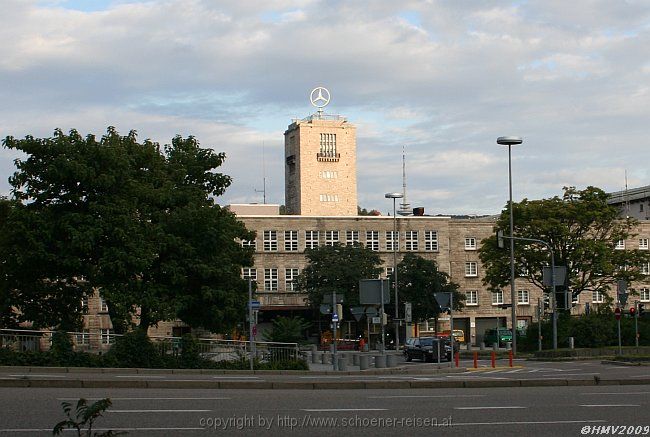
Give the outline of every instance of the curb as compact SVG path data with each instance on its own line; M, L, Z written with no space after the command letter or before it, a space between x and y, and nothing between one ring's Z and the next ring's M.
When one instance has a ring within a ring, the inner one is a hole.
M160 389L218 389L267 390L271 389L280 390L332 390L397 389L472 388L522 387L593 386L626 385L650 385L650 378L640 378L632 380L628 379L543 380L545 379L499 380L437 381L352 381L348 382L332 381L309 382L297 381L185 381L146 381L84 380L12 379L0 379L0 388L117 388Z

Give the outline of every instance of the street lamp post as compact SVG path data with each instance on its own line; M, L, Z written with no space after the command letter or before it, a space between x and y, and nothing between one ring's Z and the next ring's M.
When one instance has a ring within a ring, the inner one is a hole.
M396 199L404 197L402 193L393 192L395 193L386 193L384 197L393 199L393 240L392 244L393 252L393 271L394 279L395 301L395 316L394 320L395 334L395 350L399 350L399 311L398 292L397 269L397 246L399 243L399 238L397 233L396 210Z
M510 222L510 237L515 237L514 236L513 206L512 195L512 179L511 150L512 146L522 144L523 141L521 137L511 136L497 137L497 143L501 145L508 145L508 151L509 183L509 206L510 212L509 216ZM512 326L511 330L512 334L512 348L513 354L516 354L517 349L516 332L516 300L515 283L514 254L514 239L510 238L510 277L511 297L512 311L511 309Z

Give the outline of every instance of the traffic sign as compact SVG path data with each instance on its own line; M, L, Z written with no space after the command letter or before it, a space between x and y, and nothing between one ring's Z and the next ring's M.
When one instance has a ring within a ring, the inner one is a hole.
M339 321L339 317L337 313L335 312L333 313L332 314L332 322L337 322Z
M636 312L636 308L634 307L630 307L629 312L630 316L633 317L634 317Z
M616 308L614 311L615 316L616 320L620 320L621 318L621 310L620 308Z
M257 310L260 309L261 305L260 301L249 301L250 308L253 310Z

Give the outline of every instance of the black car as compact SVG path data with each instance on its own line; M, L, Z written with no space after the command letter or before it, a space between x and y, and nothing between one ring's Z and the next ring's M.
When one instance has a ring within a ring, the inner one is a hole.
M438 354L440 349L441 357L445 357L447 361L451 360L451 346L446 344L444 340L436 337L419 337L413 339L407 343L404 349L405 360L409 362L413 359L419 359L428 362L438 361Z

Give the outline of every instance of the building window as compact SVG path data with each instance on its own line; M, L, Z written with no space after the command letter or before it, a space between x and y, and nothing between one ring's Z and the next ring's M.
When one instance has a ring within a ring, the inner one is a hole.
M502 290L498 290L500 291L492 292L492 305L500 305L504 303L503 298L503 292Z
M325 240L326 238L325 244L329 246L333 246L336 244L334 243L339 243L339 231L326 231L326 233Z
M252 248L253 250L257 250L256 240L242 240L241 242L241 246L245 248Z
M650 302L650 288L642 288L640 291L640 301L643 302Z
M465 265L465 276L468 277L474 277L478 276L477 269L477 262L466 262Z
M598 290L594 290L592 293L592 302L595 303L603 303L604 301L604 296L602 292Z
M112 344L112 334L111 329L102 329L100 330L101 344L105 345Z
M264 269L264 291L278 291L278 269L276 268Z
M348 230L347 232L346 230L346 245L351 246L357 243L359 243L359 231L352 231Z
M320 135L320 152L319 156L335 158L337 156L336 151L336 134L322 133Z
M89 331L84 329L81 332L76 334L76 344L80 346L88 345L90 341L90 335Z
M104 298L100 297L100 307L99 312L103 312L104 313L108 312L108 307L107 303Z
M389 251L395 251L399 250L399 232L390 231L386 231L386 250Z
M246 267L242 269L242 279L247 280L249 279L253 281L257 281L257 272L256 268L252 268Z
M649 246L649 242L648 238L640 238L639 241L639 249L642 250L648 250Z
M277 251L278 249L277 231L273 230L264 230L264 251Z
M465 250L477 250L476 239L475 237L466 237L465 240Z
M625 241L623 240L619 240L616 242L615 249L620 250L624 250L625 248Z
M337 194L332 195L330 194L321 194L320 197L320 201L323 202L338 202L339 200L339 198Z
M641 265L641 274L646 275L650 275L650 263L645 263Z
M518 290L517 293L517 304L520 305L528 305L530 304L529 297L529 291L527 290Z
M416 251L419 249L418 242L418 231L406 231L405 234L405 240L406 250L409 251Z
M310 230L306 230L308 231L305 231L305 245L306 249L314 249L318 247L319 243L319 231Z
M476 290L468 290L470 291L466 291L466 300L465 304L468 306L474 306L478 305L478 291Z
M437 231L425 231L425 250L428 251L438 251L439 249L438 244Z
M299 269L297 268L289 268L285 269L285 281L286 291L291 291L292 292L296 290L296 284L295 282L299 275Z
M298 251L298 230L290 230L284 232L284 247L285 251Z
M578 304L579 302L579 294L576 294L572 293L572 304Z
M319 173L319 177L323 179L337 179L338 177L338 172L336 171L320 171Z
M374 251L379 251L379 232L377 231L366 231L366 247Z
M84 296L81 300L81 309L84 314L88 312L89 306L89 300L88 296Z
M386 267L385 270L385 276L386 278L390 278L393 275L394 269L393 267Z

